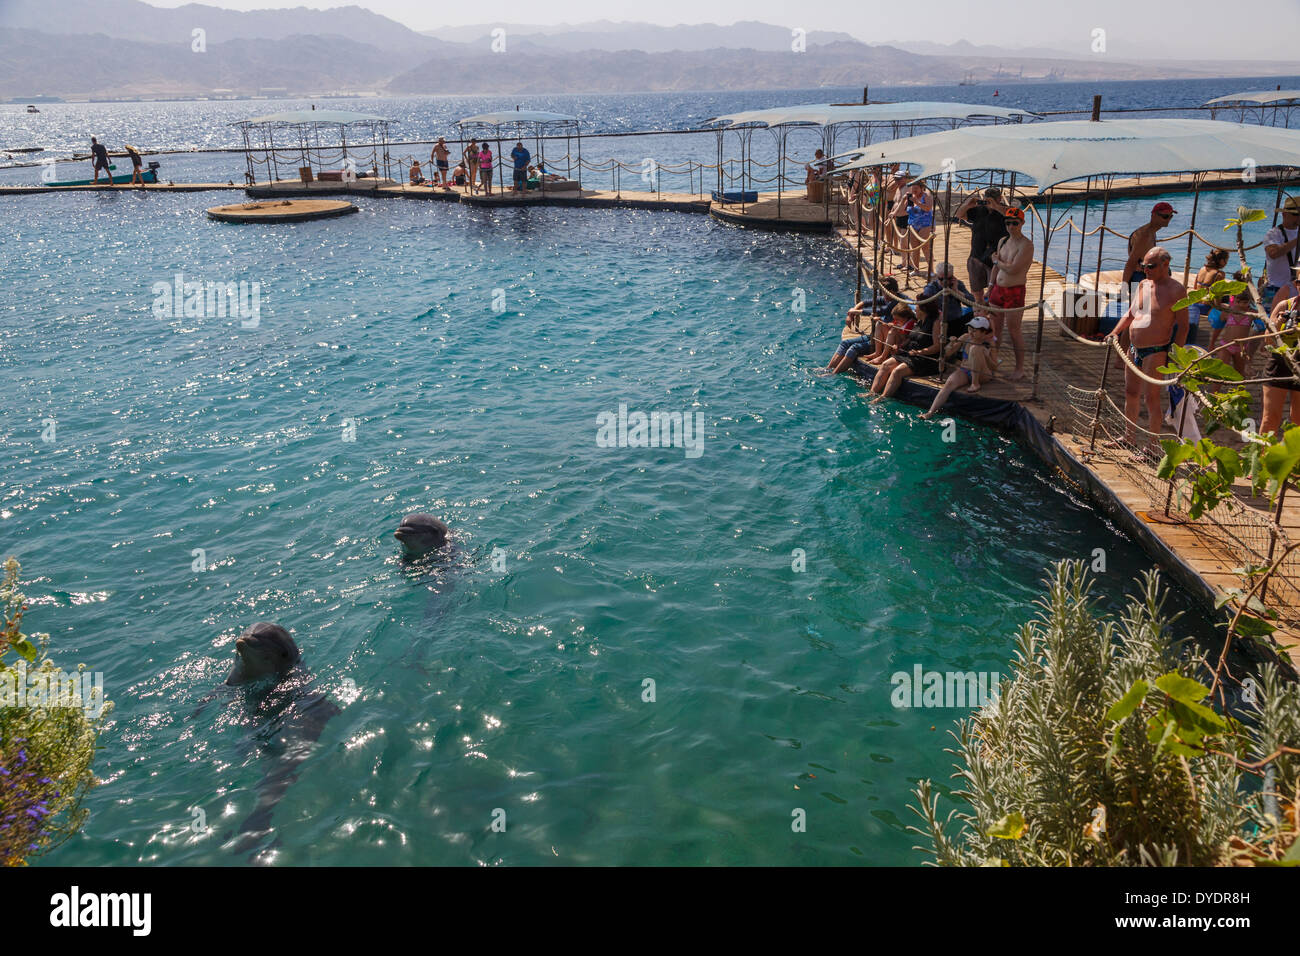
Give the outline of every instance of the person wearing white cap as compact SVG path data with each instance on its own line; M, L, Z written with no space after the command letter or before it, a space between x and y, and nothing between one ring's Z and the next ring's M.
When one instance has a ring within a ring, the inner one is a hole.
M996 369L997 357L994 347L996 340L993 335L991 322L987 317L977 316L968 323L968 332L950 341L944 357L949 359L960 352L961 364L948 378L936 396L929 410L920 416L925 420L934 416L958 388L965 384L967 393L977 393L982 385L991 380Z

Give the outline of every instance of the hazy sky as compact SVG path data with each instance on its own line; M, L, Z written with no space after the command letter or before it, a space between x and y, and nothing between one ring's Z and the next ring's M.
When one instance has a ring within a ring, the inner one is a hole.
M1294 59L1300 64L1300 0L1251 0L1237 8L1220 0L1021 0L926 0L922 3L869 0L824 0L815 4L800 4L787 0L662 0L641 4L611 3L606 0L496 0L490 5L471 3L433 3L428 0L350 0L418 30L478 23L577 23L602 19L668 24L709 22L727 24L740 20L757 20L785 26L846 32L868 43L917 38L946 43L961 39L1007 46L1044 45L1089 53L1094 28L1107 29L1112 51L1133 59L1144 48L1160 58L1204 57ZM210 5L241 10L306 6L321 8L348 5L348 0L215 0ZM193 0L145 0L157 6L176 7Z

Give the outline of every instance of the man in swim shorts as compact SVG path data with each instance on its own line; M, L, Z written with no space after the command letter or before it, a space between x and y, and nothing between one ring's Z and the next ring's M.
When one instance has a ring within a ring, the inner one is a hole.
M1126 291L1146 278L1146 274L1139 265L1149 250L1156 245L1158 229L1167 227L1176 212L1168 202L1159 202L1152 208L1150 221L1134 231L1129 238L1128 243L1129 255L1122 274L1121 283Z
M440 136L431 152L431 158L434 162L436 167L437 183L446 184L449 170L449 151L444 138Z
M1022 327L1028 272L1033 262L1033 243L1023 232L1025 215L1022 209L1013 206L1007 208L1003 218L1008 234L1006 238L1000 241L993 255L990 277L991 286L987 295L988 312L996 339L1002 343L1004 324L1012 344L1015 357L1015 369L1008 377L1013 381L1023 380L1025 354Z
M1174 310L1173 306L1186 297L1185 286L1172 277L1170 270L1171 254L1161 246L1153 246L1139 264L1147 277L1141 282L1126 312L1106 339L1107 343L1127 332L1130 340L1129 358L1147 377L1156 378L1160 367L1167 363L1172 344L1185 345L1188 329L1186 309ZM1144 381L1126 364L1125 375L1125 416L1128 421L1127 440L1130 445L1138 446L1136 431L1141 404L1145 400L1150 434L1140 447L1140 453L1148 457L1156 455L1155 436L1159 434L1163 417L1161 401L1162 384Z

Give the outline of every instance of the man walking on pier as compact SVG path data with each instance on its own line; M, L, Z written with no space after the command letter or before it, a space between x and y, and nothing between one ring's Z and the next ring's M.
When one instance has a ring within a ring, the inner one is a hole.
M1185 346L1188 330L1186 308L1174 311L1174 305L1187 296L1183 284L1172 278L1170 270L1171 254L1162 247L1153 245L1139 263L1146 277L1140 284L1124 315L1106 338L1107 345L1128 331L1130 342L1129 359L1147 377L1158 378L1157 370L1168 362L1169 349L1174 344ZM1144 381L1126 364L1125 371L1125 416L1128 421L1126 436L1128 445L1136 447L1142 457L1155 458L1155 436L1160 433L1163 417L1161 401L1162 384ZM1144 400L1146 405L1150 434L1139 447L1136 434L1140 406ZM1118 442L1111 442L1109 447L1117 447Z
M93 165L93 174L92 185L97 185L100 168L106 172L109 187L113 185L113 176L105 147L99 143L96 137L91 136L91 150Z

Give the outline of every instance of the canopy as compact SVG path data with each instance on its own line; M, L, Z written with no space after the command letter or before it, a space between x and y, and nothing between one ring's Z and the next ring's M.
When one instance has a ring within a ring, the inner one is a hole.
M1106 174L1152 174L1241 169L1247 157L1258 167L1300 165L1300 130L1209 120L1173 119L1129 119L1125 120L1075 121L967 127L891 141L850 151L834 158L850 157L836 172L895 163L919 166L918 178L978 170L1005 170L1024 175L1037 184L1039 193L1058 183Z
M502 126L535 126L576 127L579 122L576 116L551 112L537 111L512 110L484 113L459 120L457 125L462 126L478 125L495 127Z
M812 104L754 110L720 116L706 121L710 123L726 123L728 128L750 124L771 127L786 125L808 125L829 126L844 123L895 123L925 120L949 120L968 121L974 119L1019 120L1036 115L1025 110L961 103L917 101L860 105Z
M1275 104L1283 104L1293 101L1300 101L1300 90L1273 90L1271 91L1251 91L1227 95L1207 101L1204 105L1211 106L1218 104L1232 105L1251 104L1264 105Z
M347 126L357 124L373 124L394 122L383 117L347 111L327 110L300 110L272 114L241 121L231 125L240 126L269 125L278 126L310 125L314 124Z

